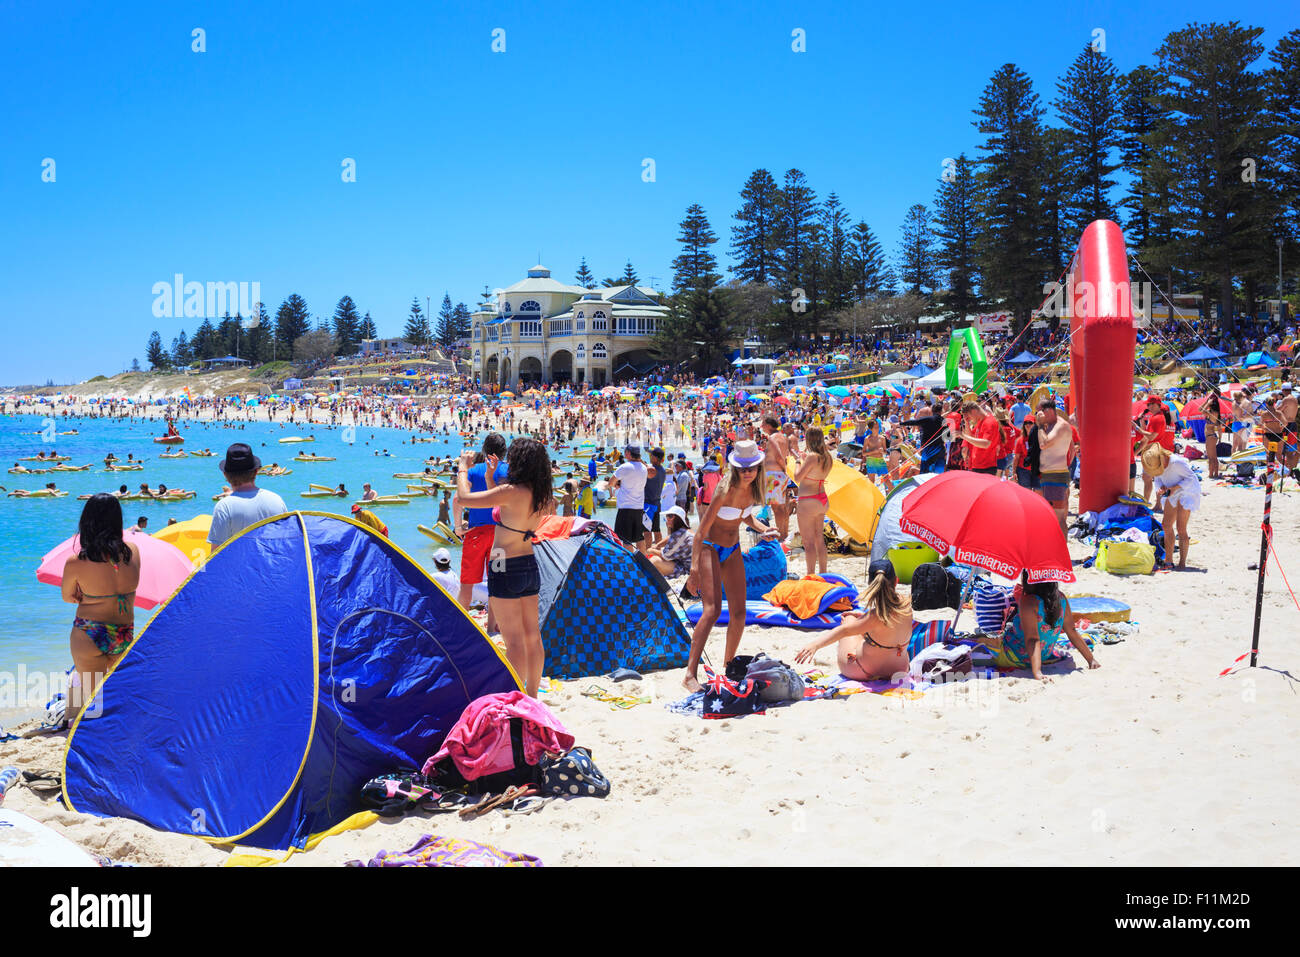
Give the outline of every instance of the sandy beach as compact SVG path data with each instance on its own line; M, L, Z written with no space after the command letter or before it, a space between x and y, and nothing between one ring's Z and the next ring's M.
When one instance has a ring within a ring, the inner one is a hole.
M681 697L682 670L654 674L638 685L591 678L566 683L543 697L614 785L609 798L551 802L534 813L462 821L454 814L417 814L335 836L282 866L332 866L411 846L425 832L458 836L537 856L549 865L792 864L1293 865L1300 861L1300 834L1291 819L1300 760L1289 740L1300 711L1292 670L1297 610L1274 564L1266 583L1259 668L1218 675L1250 647L1262 492L1206 485L1205 505L1192 521L1192 571L1122 579L1086 568L1066 593L1107 595L1130 603L1141 632L1121 643L1097 648L1102 668L1091 672L1067 663L1048 667L1050 684L1014 676L935 689L914 700L870 694L796 704L741 719L706 721L669 712L662 705ZM160 833L133 821L75 815L19 786L9 792L5 804L46 823L95 854L139 865L221 865L229 852L186 836ZM60 767L65 734L0 744L0 762L29 770ZM792 661L808 632L750 627L740 648ZM592 685L653 697L651 703L621 711L582 695ZM1300 516L1300 492L1275 495L1274 523L1289 530ZM1293 585L1300 585L1300 551L1293 535L1279 533L1277 548ZM836 557L829 570L863 581L864 558ZM722 655L723 629L715 629L708 650L715 663ZM825 649L817 663L834 670L834 649ZM802 554L795 552L789 568L802 574ZM1076 559L1090 551L1072 542Z

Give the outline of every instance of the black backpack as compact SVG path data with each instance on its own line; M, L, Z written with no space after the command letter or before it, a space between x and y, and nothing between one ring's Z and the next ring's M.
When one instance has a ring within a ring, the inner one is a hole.
M917 567L913 574L911 586L911 596L913 611L929 611L947 608L956 608L960 607L961 581L937 563L926 563Z

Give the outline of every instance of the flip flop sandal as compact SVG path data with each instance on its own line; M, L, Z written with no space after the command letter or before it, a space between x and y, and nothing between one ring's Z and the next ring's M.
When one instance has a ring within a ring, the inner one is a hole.
M42 795L59 794L62 790L62 777L60 772L45 770L38 771L22 771L23 784L35 794Z

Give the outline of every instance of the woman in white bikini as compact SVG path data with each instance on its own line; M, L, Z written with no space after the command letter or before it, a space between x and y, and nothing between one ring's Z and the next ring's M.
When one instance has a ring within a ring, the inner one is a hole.
M825 490L825 482L835 462L825 447L825 434L818 428L808 428L805 434L805 452L798 455L799 464L795 477L798 487L798 495L796 516L803 546L808 574L824 574L827 570L827 550L822 530L829 503Z
M864 611L844 612L840 625L799 650L794 660L798 663L811 663L817 650L837 643L837 664L842 675L855 680L891 678L909 669L908 645L911 638L913 619L910 601L897 594L895 569L887 558L871 562L868 587L859 598Z
M742 521L768 539L775 539L779 532L774 528L765 526L754 517L764 504L762 466L765 456L754 441L737 441L727 460L731 467L701 517L694 537L690 572L686 587L690 593L699 595L702 603L702 614L694 629L684 685L691 693L701 689L697 674L701 657L710 632L719 617L724 592L729 615L723 666L737 654L746 621L746 581L743 555L740 548L739 529Z

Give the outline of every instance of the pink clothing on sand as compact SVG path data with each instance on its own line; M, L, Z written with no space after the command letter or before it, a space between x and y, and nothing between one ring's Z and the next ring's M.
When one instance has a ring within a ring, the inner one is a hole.
M468 705L448 735L439 751L425 762L423 773L430 774L436 764L448 756L466 781L513 769L514 762L509 719L518 718L522 721L524 758L528 765L538 765L544 752L565 753L574 747L575 739L544 704L519 691L482 696Z

